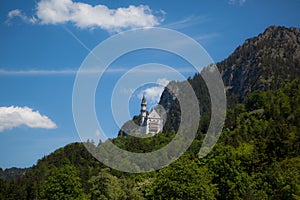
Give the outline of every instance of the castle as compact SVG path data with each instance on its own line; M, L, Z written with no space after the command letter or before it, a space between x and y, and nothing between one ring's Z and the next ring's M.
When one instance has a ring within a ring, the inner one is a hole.
M145 96L143 96L141 104L141 118L140 125L142 128L142 132L147 134L151 133L152 134L156 134L162 131L163 129L163 119L155 109L153 109L148 113L146 108L147 104Z

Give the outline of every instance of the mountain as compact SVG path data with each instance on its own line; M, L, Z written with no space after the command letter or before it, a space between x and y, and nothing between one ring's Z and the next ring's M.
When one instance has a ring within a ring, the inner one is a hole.
M283 86L286 81L291 81L300 76L300 30L296 28L287 28L280 26L270 26L261 34L255 37L246 40L243 44L236 48L234 52L226 59L216 64L222 76L226 91L227 101L228 107L232 107L238 103L242 103L253 91L265 91L271 89L277 89ZM199 132L205 133L207 128L210 116L210 101L209 94L204 81L199 73L187 80L193 88L198 98L201 116ZM162 94L159 104L163 106L167 112L167 120L164 129L166 131L176 131L180 123L180 106L173 95L166 88ZM179 81L177 84L181 84Z
M261 34L255 37L248 39L231 54L228 58L217 64L218 67L222 75L224 83L226 87L228 96L231 97L235 97L237 102L241 102L251 93L256 90L261 90L276 89L282 86L283 80L292 80L300 76L300 30L296 28L287 28L280 26L270 26Z
M286 81L300 77L300 30L297 28L288 28L280 26L269 26L264 32L253 38L246 39L244 43L236 48L232 54L222 61L216 64L221 74L226 89L227 103L229 107L233 106L237 103L242 103L253 91L265 91L271 89L277 89L283 86ZM164 126L164 130L168 132L177 130L180 123L180 106L175 96L166 88L174 88L183 83L179 82L171 81L163 92L159 103L167 112L167 120ZM200 74L195 74L194 77L190 77L187 81L191 84L199 101L199 106L201 117L199 132L205 133L207 128L210 116L210 97L205 83ZM130 121L123 125L122 130L130 130ZM118 136L125 135L124 131L120 131ZM135 115L134 122L138 121L139 117Z

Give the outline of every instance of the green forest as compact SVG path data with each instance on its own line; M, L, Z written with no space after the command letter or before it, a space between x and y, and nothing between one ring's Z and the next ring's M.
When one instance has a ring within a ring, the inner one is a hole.
M210 154L203 159L199 159L197 154L202 140L200 135L195 139L188 151L179 159L169 166L154 172L139 174L133 174L116 171L108 168L92 157L81 143L74 143L60 149L38 161L37 165L26 171L25 175L10 181L1 180L0 199L7 199L120 199L266 199L300 199L300 79L296 79L287 83L281 88L276 90L258 91L251 94L243 104L238 104L227 111L226 123L220 139ZM175 133L162 133L150 138L141 139L138 143L136 137L126 136L112 139L113 143L127 150L138 152L144 152L160 148L172 139Z
M205 157L200 159L198 153L205 135L210 119L210 113L207 107L199 106L202 116L196 137L189 149L178 159L170 165L159 170L151 172L136 174L121 172L107 167L96 159L87 151L83 143L72 143L40 159L33 167L4 177L4 171L0 168L0 200L30 200L37 199L60 200L74 200L78 199L97 200L128 200L199 199L269 199L300 200L300 93L299 62L289 57L275 58L283 62L276 62L270 73L266 73L273 64L267 59L262 59L262 53L257 49L250 54L256 55L254 66L267 66L266 69L257 69L257 74L250 73L243 86L248 89L235 89L240 86L229 81L226 85L233 84L233 88L228 96L228 106L225 124L219 140L210 153ZM170 107L169 119L163 132L148 138L138 138L128 135L110 139L114 144L123 149L133 152L148 152L159 149L169 143L175 135L178 122L177 104L175 103ZM247 61L249 48L242 46L227 60L218 65L225 78L229 76L225 66L231 67L234 58L242 62L241 55ZM209 101L205 93L199 74L194 77L188 79L194 88L200 103ZM269 48L277 49L273 45L279 45L275 42L264 45L256 41L265 41L255 38L250 41L257 42L266 53ZM288 33L289 29L271 27L273 33L277 31ZM169 99L165 91L160 103L164 104ZM85 145L93 145L97 148L106 143L96 144L88 141ZM277 65L283 65L288 68L289 72L283 70ZM267 31L260 37L271 34ZM263 83L271 87L261 87ZM259 56L254 52L260 52ZM258 78L249 79L254 76Z

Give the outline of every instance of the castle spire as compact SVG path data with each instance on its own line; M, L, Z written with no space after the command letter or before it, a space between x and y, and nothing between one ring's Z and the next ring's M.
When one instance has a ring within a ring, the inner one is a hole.
M140 125L143 126L145 122L147 115L146 106L147 104L146 99L144 94L142 99L141 106L141 111L140 109L141 113L141 118L142 116L141 121Z

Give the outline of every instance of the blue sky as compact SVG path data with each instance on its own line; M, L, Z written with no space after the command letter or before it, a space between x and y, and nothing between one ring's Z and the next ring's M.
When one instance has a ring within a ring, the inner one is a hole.
M90 51L101 42L120 31L151 26L169 28L184 33L199 42L216 62L223 60L239 45L246 39L261 33L270 25L282 25L288 27L300 27L300 1L296 0L284 1L275 0L271 1L245 0L197 1L199 0L183 1L175 0L171 2L164 0L160 1L132 0L117 1L105 0L101 1L89 0L76 1L66 0L37 0L33 1L12 0L0 2L0 147L0 167L4 168L13 167L28 167L35 164L38 159L71 142L80 141L74 124L72 112L72 93L76 72ZM106 94L96 94L96 106L97 115L103 126L108 137L116 137L118 128L111 115L110 104L109 100L112 94L113 86L130 67L152 62L161 63L182 71L185 77L191 76L194 72L184 60L164 52L147 50L139 52L134 52L122 57L111 65L116 69L106 73L99 85ZM143 87L134 92L129 104L130 115L138 114L141 93L145 92L154 104L160 90L152 86ZM168 79L162 74L160 81L165 83Z

